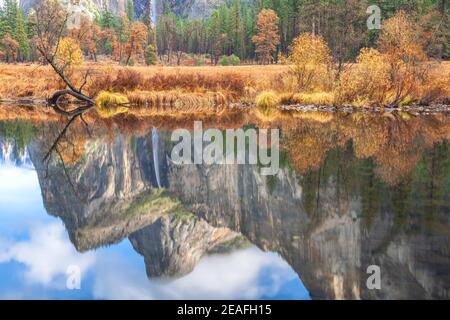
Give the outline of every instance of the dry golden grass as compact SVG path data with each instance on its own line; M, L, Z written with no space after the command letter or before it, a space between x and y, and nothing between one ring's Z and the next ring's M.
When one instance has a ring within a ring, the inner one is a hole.
M92 95L103 90L111 90L115 92L122 92L136 90L156 91L173 90L177 89L182 91L203 93L209 91L220 92L234 98L239 98L249 86L255 87L257 83L264 83L268 86L272 85L277 77L287 70L286 66L279 66L275 65L267 66L203 67L179 67L145 66L127 67L112 65L87 63L77 69L71 77L74 83L82 83L82 72L88 68L92 70L92 77L85 89ZM63 83L55 75L51 67L34 64L0 64L0 98L11 98L22 97L45 98L49 97L53 91L64 87Z
M332 105L336 103L336 91L325 92L321 91L298 92L295 80L289 73L290 65L248 66L233 66L223 67L219 66L183 67L155 66L139 66L127 67L102 63L94 63L88 62L76 69L71 76L75 84L81 85L83 71L89 68L93 73L84 89L90 96L97 96L102 90L124 94L130 102L130 109L138 109L137 114L151 115L172 112L182 113L211 112L223 111L224 107L231 102L256 102L258 96L265 91L272 91L281 105L293 104L310 105ZM64 88L64 84L54 73L50 67L34 64L0 64L0 99L17 98L46 99L56 90ZM427 86L420 87L418 92L426 104L435 101L448 101L450 82L450 62L442 62L434 68ZM355 106L360 105L358 101L349 102Z

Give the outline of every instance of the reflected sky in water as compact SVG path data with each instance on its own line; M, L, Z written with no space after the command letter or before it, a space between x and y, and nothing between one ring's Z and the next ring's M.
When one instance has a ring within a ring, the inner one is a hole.
M82 253L77 252L69 238L62 222L57 218L48 215L43 205L37 174L33 169L19 167L9 164L0 164L0 299L211 299L309 299L309 295L297 275L287 263L276 253L262 251L254 246L237 250L227 254L215 254L204 257L190 274L175 280L147 279L143 258L134 251L127 238L118 244ZM82 290L67 290L66 285L67 278L66 271L70 265L79 266L82 272Z
M58 143L58 149L47 163L43 158L64 126L36 126L28 122L0 123L0 298L144 299L450 299L450 116L443 114L416 117L406 114L337 114L301 113L274 125L280 128L280 170L276 176L262 176L257 165L177 165L168 160L172 149L170 126L157 129L145 121L132 120L131 124L120 118L91 126L92 135L87 135L84 125L76 123ZM82 270L82 290L66 290L67 268L74 264ZM376 291L367 287L367 267L380 266L382 288ZM223 127L264 128L265 123L246 124L242 116Z

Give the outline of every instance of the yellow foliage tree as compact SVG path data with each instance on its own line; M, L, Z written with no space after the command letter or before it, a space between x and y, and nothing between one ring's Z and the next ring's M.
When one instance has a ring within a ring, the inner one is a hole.
M360 53L357 59L356 64L346 70L341 74L339 83L336 92L336 102L339 104L345 104L352 103L355 105L363 105L367 106L376 105L382 105L386 104L387 95L390 85L387 80L389 77L389 66L386 55L381 54L377 49L371 49L363 48Z
M408 15L401 11L386 21L383 25L379 40L379 51L374 49L362 49L355 65L343 72L340 77L336 95L338 104L351 103L355 105L373 105L394 107L413 102L428 103L434 100L443 99L448 96L444 87L448 80L440 81L432 81L434 77L430 77L430 65L427 61L427 57L420 36L421 32Z
M74 39L69 37L65 37L59 41L57 49L56 57L58 65L65 67L69 67L81 65L83 61L83 54L81 50L80 45L78 41Z
M401 104L403 100L412 96L417 89L417 85L424 80L427 74L427 66L423 63L427 58L423 44L420 37L421 33L418 26L414 23L409 15L400 10L396 15L386 21L383 25L379 40L379 44L380 52L384 54L389 65L389 79L391 86L390 106L395 106Z
M399 11L398 13L386 21L383 25L382 31L378 40L379 48L381 52L388 55L396 60L401 60L406 63L409 62L420 62L426 59L423 42L420 36L421 34L418 26L414 23L409 15L403 11Z
M327 87L331 69L331 54L329 49L322 37L316 36L310 33L303 33L294 40L290 49L289 61L292 65L291 70L297 81L298 89L305 90L318 88L323 89Z

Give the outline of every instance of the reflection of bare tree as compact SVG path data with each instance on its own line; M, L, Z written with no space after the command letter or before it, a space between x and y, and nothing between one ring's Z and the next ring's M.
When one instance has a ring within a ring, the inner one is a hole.
M74 123L77 118L81 119L87 135L91 138L91 132L86 121L82 118L82 114L77 114L72 116L62 129L52 126L47 137L52 136L54 137L50 147L43 157L43 161L45 169L45 177L48 177L49 165L51 161L56 161L60 162L62 168L65 176L72 190L77 198L80 198L80 192L71 179L70 171L68 166L78 162L85 152L86 139L84 134L79 132L80 128L74 129Z

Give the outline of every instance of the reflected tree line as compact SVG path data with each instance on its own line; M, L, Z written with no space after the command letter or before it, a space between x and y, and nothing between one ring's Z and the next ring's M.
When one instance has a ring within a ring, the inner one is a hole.
M275 125L280 127L282 133L280 163L281 167L288 167L298 173L304 192L304 206L310 216L315 216L320 200L320 191L332 178L336 186L336 199L350 198L360 195L362 200L362 214L369 229L377 214L384 211L395 212L395 223L400 226L405 225L410 216L422 219L431 224L438 210L449 212L450 208L450 150L448 140L450 136L450 118L443 114L415 117L408 114L395 113L391 114L329 114L311 113L293 115L290 120ZM26 121L16 121L0 122L0 138L14 143L16 155L23 152L32 139L38 139L47 149L44 161L60 161L70 177L71 166L81 161L88 145L93 141L100 139L112 142L116 132L126 133L132 140L149 130L119 119L95 123L90 127L86 121L61 125L39 125ZM224 126L245 126L249 119L236 118L236 124L232 121ZM275 188L277 181L276 176L267 180L269 192ZM380 208L381 204L389 207ZM182 122L175 126L183 126Z
M442 115L412 118L394 114L383 116L352 114L325 121L321 118L315 121L298 121L296 127L284 131L283 147L290 160L290 165L299 173L304 194L304 206L311 218L318 214L321 193L331 179L334 183L337 202L340 211L341 200L361 197L361 211L366 227L370 229L377 215L387 212L394 212L394 225L399 228L409 228L411 221L423 221L420 226L431 227L437 216L437 212L450 213L450 168L449 125L447 117Z
M77 249L85 250L116 242L127 236L134 240L135 249L146 257L146 267L161 266L157 271L150 269L149 275L160 274L165 270L191 270L196 261L180 260L162 264L176 246L160 244L168 242L158 235L173 235L173 243L189 249L202 247L208 234L215 235L220 226L244 236L262 249L279 252L298 273L307 287L319 297L358 296L364 297L425 296L447 297L448 245L448 219L450 212L450 118L444 114L421 116L397 113L377 114L336 114L294 113L280 123L271 123L281 129L280 175L264 179L251 167L240 167L230 171L218 167L210 168L206 166L180 167L161 164L170 149L170 130L176 127L191 128L192 119L174 123L146 119L143 123L123 116L107 120L96 120L86 117L86 126L80 120L67 127L65 123L41 125L17 122L1 123L0 143L5 140L31 145L29 149L40 180L47 211L62 218ZM393 285L375 293L365 291L365 267L368 263L380 265ZM165 173L164 193L154 182L155 170L151 132L154 125L160 128L161 172ZM204 236L187 241L170 231L195 226L190 219L180 223L180 213L190 212L207 221L189 234L194 235L204 232ZM224 129L230 127L261 127L265 125L250 117L240 116L218 126L217 119L204 125ZM56 151L44 162L44 155L54 146ZM179 257L192 257L191 250L184 250ZM335 276L341 277L341 287L335 284ZM361 294L351 291L356 286L361 289ZM44 173L46 164L49 176ZM423 279L417 275L427 274Z

